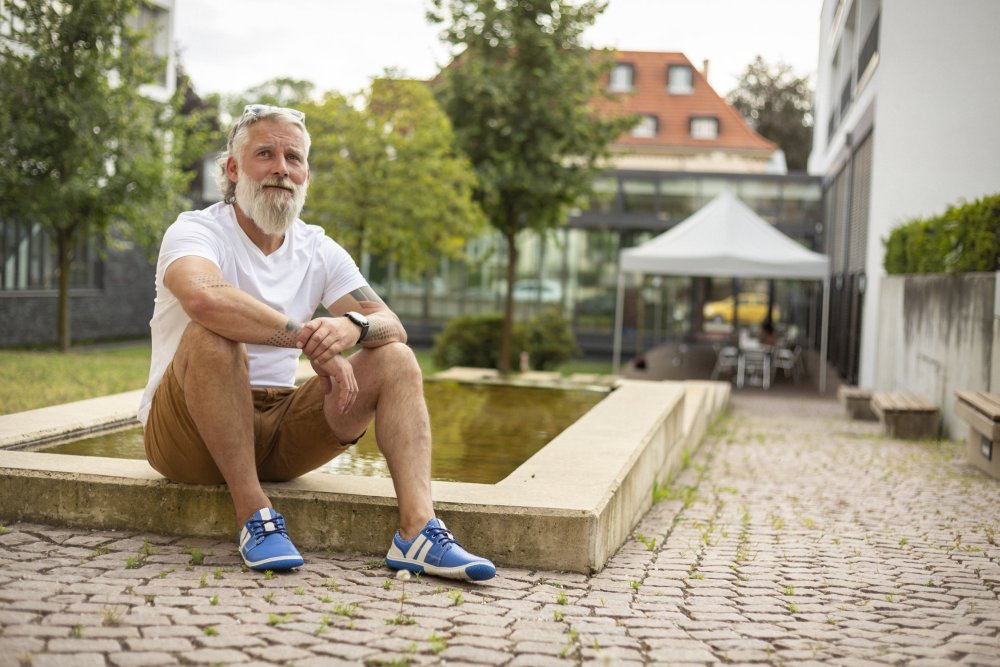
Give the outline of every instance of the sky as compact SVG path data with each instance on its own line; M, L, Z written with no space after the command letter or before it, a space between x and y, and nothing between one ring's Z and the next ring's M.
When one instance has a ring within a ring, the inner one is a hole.
M413 78L430 78L449 61L448 47L440 40L440 27L426 21L427 0L175 0L175 41L182 65L191 77L196 93L237 93L277 76L313 81L319 93L331 90L347 94L360 91L389 67ZM781 61L791 65L796 74L816 76L821 0L612 0L583 39L587 45L625 50L682 51L699 70L705 59L709 60L709 82L722 96L735 88L739 75L758 53L771 63Z

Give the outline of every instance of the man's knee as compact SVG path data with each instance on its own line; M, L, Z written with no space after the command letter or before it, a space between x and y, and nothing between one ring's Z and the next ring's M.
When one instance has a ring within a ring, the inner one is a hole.
M383 378L391 378L394 382L405 379L422 380L422 375L419 364L411 348L404 343L394 342L375 348L368 348L363 351L371 355L373 371Z
M194 363L230 371L240 369L248 370L249 360L244 344L224 337L195 322L189 322L183 334L178 349L174 357L175 368L181 380L189 363Z

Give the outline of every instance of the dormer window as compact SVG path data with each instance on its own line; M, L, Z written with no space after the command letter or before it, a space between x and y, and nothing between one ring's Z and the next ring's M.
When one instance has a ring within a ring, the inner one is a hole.
M687 65L669 65L667 75L667 91L672 94L693 94L693 72L691 67Z
M617 63L611 71L608 88L609 92L620 93L633 91L634 85L634 69L633 65L625 63Z
M643 138L652 138L656 136L658 129L658 116L651 114L642 114L637 124L631 129L630 134L632 137Z
M690 120L690 134L692 139L703 140L713 140L718 138L719 132L719 121L717 117L713 116L692 116Z

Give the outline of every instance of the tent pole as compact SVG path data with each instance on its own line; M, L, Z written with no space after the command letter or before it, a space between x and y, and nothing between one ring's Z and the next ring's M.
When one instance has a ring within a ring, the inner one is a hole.
M619 374L621 366L622 339L624 296L624 272L619 269L616 302L613 347L613 366L612 371L615 375Z
M825 276L823 280L823 301L821 317L821 327L820 364L819 385L820 393L825 395L827 386L827 360L828 334L828 323L830 295L829 276Z

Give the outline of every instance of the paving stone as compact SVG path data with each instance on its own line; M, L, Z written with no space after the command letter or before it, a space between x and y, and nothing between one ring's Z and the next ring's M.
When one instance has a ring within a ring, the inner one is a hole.
M170 665L179 664L178 658L169 653L157 652L129 652L125 653L116 653L108 655L108 662L116 667L154 667L162 665Z
M50 653L46 653L32 656L30 663L31 667L67 667L69 664L73 667L105 667L106 663L104 654L100 653L75 653L70 660L65 654Z
M408 584L405 612L417 622L406 627L385 624L398 613L401 587L381 588L393 573L360 554L310 553L306 568L270 580L241 569L231 542L16 524L0 537L0 666L30 655L34 666L67 659L124 667L154 664L295 664L300 666L399 660L415 665L444 663L535 665L558 664L794 664L798 665L961 664L1000 665L1000 602L991 588L1000 582L1000 550L986 541L980 518L1000 503L1000 484L983 478L975 490L984 510L968 512L960 448L947 442L933 448L875 437L878 428L845 421L840 406L804 401L787 410L765 407L759 394L735 394L725 435L708 441L673 484L696 486L694 504L666 500L653 506L636 529L657 542L653 551L630 539L601 572L591 576L502 568L498 577L485 585L445 582L445 590L461 590L464 602L459 606L431 580ZM126 570L125 558L136 555L145 543L155 546L141 567ZM189 546L203 549L206 564L188 569ZM291 617L276 626L268 625L269 615ZM794 462L795 476L774 475ZM334 612L357 604L352 618ZM432 633L445 643L431 646Z
M507 662L508 667L565 667L569 662L568 657L558 657L542 655L526 654L522 654Z
M88 639L66 638L58 638L47 641L46 651L56 653L99 653L116 652L122 649L119 642L113 639Z
M180 657L183 662L194 664L223 664L244 663L249 661L249 658L241 652L229 649L198 649L198 650L181 653Z
M450 644L437 656L443 660L451 662L494 665L506 664L510 659L510 654L505 651L483 647Z

